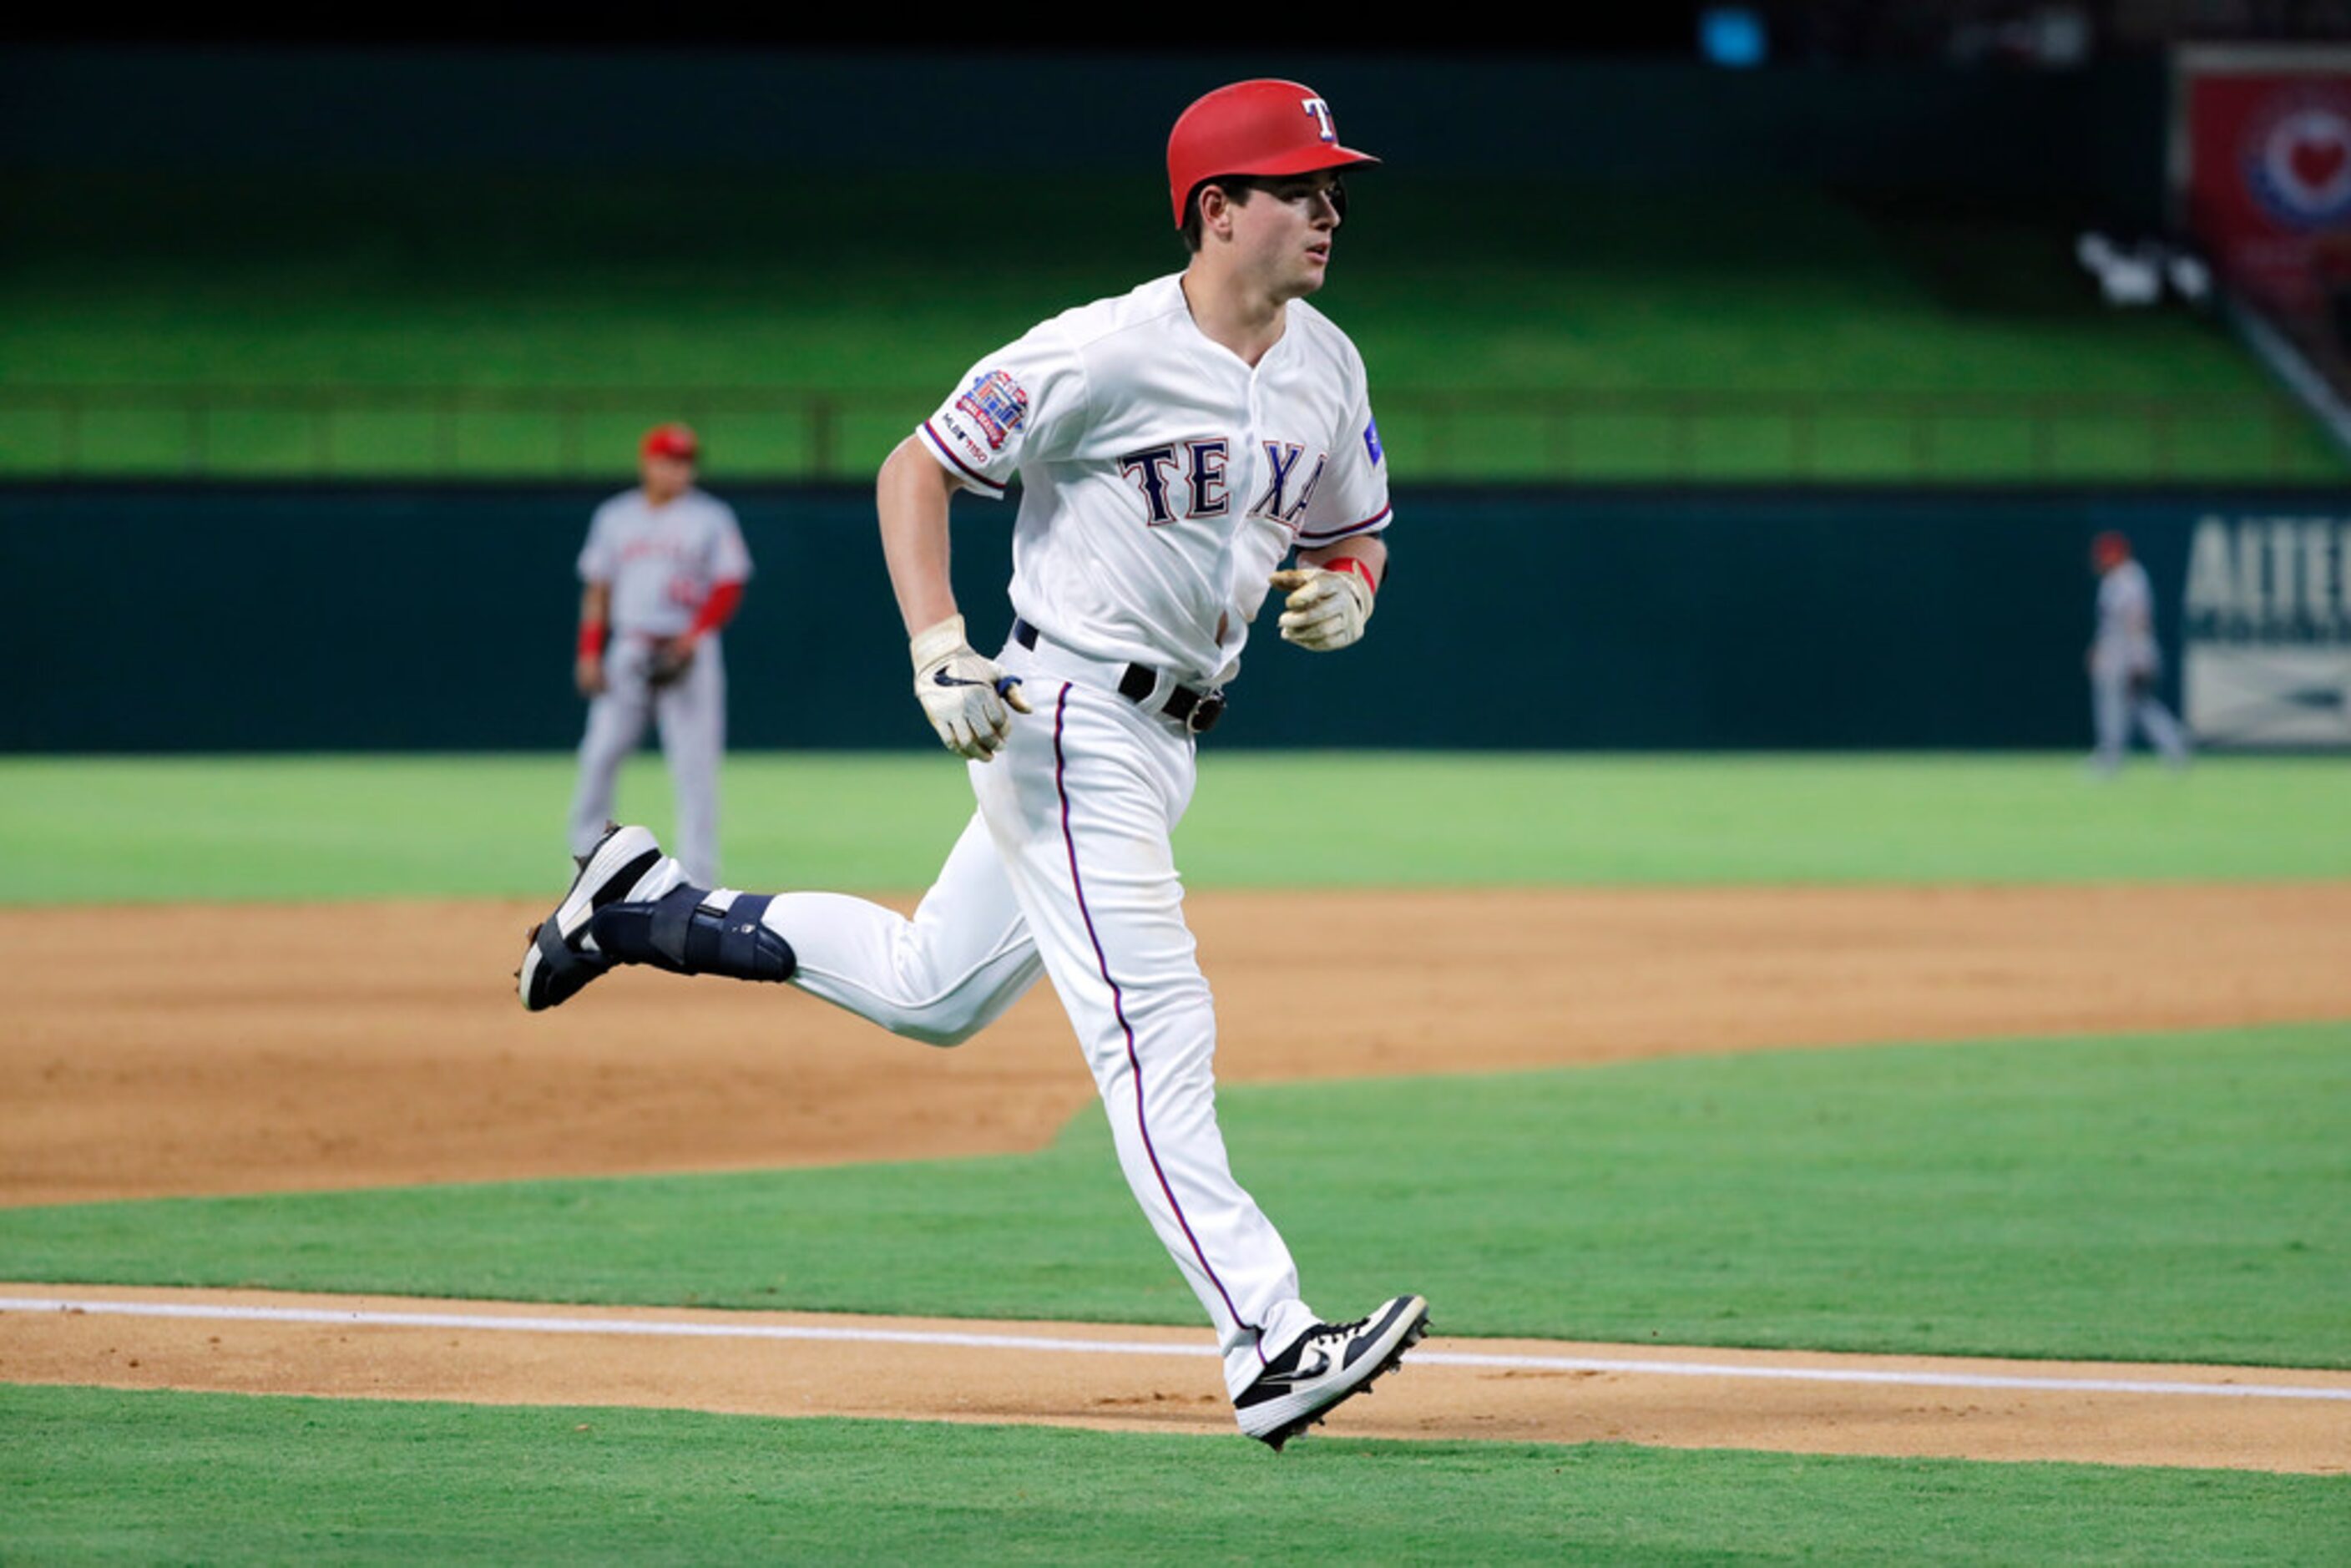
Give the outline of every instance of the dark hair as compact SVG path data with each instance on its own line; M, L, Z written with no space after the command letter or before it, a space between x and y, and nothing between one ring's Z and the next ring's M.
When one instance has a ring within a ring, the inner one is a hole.
M1236 174L1210 176L1196 183L1187 196L1185 220L1181 227L1182 236L1189 251L1197 254L1203 246L1203 221L1200 204L1200 193L1209 185L1215 185L1225 191L1228 197L1237 202L1245 202L1249 194L1263 186L1264 182L1254 176Z

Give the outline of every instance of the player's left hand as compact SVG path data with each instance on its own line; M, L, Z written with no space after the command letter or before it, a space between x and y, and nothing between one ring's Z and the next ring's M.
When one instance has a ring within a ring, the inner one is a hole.
M1275 571L1270 579L1272 587L1288 594L1279 623L1280 638L1310 651L1325 652L1343 648L1361 639L1374 605L1370 583L1353 571L1332 571L1315 566Z

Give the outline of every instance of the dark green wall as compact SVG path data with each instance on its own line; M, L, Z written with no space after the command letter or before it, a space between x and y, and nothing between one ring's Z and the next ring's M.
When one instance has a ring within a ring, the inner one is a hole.
M1398 494L1393 574L1366 643L1340 655L1310 656L1265 635L1255 643L1217 745L1500 747L2064 747L2087 743L2081 656L2091 626L2087 539L2103 527L2131 531L2155 580L2163 640L2174 653L2189 528L2206 511L2260 508L2260 496L2127 493L1464 491L1422 488ZM577 590L571 565L600 487L360 488L115 486L0 487L0 656L10 674L0 714L0 750L537 749L574 745L582 712L568 684ZM908 688L904 646L872 526L870 492L722 488L741 515L758 570L727 643L733 741L743 747L889 747L932 744ZM1004 635L1010 507L958 503L956 576L977 643Z

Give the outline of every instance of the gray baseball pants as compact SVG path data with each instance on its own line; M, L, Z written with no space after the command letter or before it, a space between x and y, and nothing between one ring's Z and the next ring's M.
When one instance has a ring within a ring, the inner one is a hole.
M591 851L611 817L618 771L643 737L649 721L655 722L674 786L675 803L674 854L694 883L709 888L718 885L718 774L725 748L726 683L719 637L705 637L685 676L656 692L646 678L653 644L649 638L616 636L605 657L606 691L590 700L586 729L580 747L578 780L569 820L569 850L575 857Z

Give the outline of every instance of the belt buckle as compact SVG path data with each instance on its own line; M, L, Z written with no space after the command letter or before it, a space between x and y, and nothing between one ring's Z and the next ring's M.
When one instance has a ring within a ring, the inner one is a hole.
M1188 732L1194 735L1203 734L1213 728L1221 716L1227 703L1221 688L1217 687L1206 692L1186 716L1185 721Z

